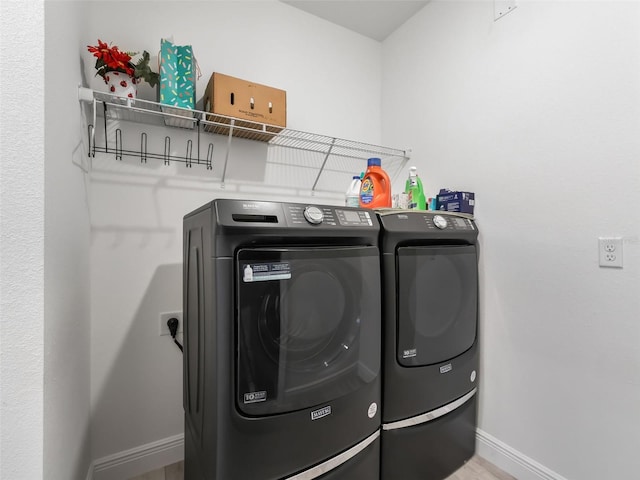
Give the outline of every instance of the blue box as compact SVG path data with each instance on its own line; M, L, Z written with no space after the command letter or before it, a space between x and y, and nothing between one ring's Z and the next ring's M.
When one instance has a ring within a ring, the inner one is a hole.
M437 197L437 210L473 214L475 203L475 194L471 192L451 191L447 189L441 189Z

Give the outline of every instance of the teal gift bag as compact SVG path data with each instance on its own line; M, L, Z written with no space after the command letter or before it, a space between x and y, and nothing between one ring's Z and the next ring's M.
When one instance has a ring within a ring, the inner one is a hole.
M161 104L191 110L195 109L196 63L191 45L177 46L171 40L161 39L161 46L159 62L160 85L159 94ZM192 128L194 122L175 120L166 117L165 123ZM176 115L193 117L192 113L174 109L168 109L163 107L163 111Z

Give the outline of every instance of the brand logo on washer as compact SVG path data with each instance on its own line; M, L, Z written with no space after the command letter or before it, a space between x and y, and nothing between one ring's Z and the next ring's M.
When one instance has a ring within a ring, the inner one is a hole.
M442 366L440 366L440 373L443 374L448 372L452 370L452 364L450 363L447 364Z
M331 414L332 413L331 406L326 406L322 408L311 412L311 420L316 420L322 418Z

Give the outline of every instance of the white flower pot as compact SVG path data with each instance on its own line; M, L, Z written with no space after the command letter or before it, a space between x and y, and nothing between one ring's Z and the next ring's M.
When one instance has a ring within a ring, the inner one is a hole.
M107 84L109 93L122 97L132 99L136 99L137 91L136 79L127 74L122 72L110 71L105 74L104 79Z

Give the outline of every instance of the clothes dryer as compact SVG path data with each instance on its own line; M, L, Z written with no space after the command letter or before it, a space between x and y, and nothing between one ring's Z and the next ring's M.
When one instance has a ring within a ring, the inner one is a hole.
M381 326L379 224L374 212L353 208L220 199L206 205L184 217L184 343L185 480L282 480L369 480L379 477L380 376Z
M384 293L383 400L381 475L382 480L443 480L473 455L475 448L478 372L478 277L477 228L472 218L462 215L420 211L403 212L389 211L379 213L382 230L381 243Z

